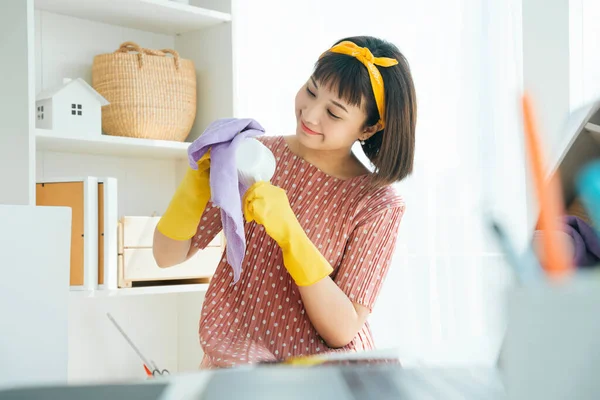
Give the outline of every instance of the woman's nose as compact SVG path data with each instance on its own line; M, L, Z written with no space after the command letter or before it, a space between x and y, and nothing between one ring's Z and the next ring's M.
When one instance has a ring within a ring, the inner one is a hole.
M303 111L304 121L309 124L316 126L318 125L319 117L319 112L317 107L306 107Z

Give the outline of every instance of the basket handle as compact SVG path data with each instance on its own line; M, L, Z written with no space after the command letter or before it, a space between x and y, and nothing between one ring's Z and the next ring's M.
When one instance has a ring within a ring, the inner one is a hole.
M138 60L141 68L144 62L144 55L148 55L165 57L167 52L173 55L175 62L176 69L179 69L179 55L177 51L170 49L158 50L154 50L140 47L137 43L133 42L123 42L120 46L114 53L128 53L132 51L137 52Z
M180 63L180 59L179 54L176 50L172 49L162 49L160 50L166 57L166 54L170 54L173 56L176 68L177 69L179 69Z

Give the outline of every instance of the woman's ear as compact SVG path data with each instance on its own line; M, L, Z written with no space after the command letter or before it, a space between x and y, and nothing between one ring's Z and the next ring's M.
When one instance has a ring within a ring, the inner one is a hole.
M360 137L360 140L367 140L371 137L376 133L382 129L382 125L378 122L377 124L367 127L364 129Z

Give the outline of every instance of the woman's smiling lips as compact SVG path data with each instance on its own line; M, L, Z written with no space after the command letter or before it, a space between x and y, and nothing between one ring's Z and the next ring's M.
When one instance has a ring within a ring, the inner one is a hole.
M301 126L304 132L305 132L310 135L320 135L320 133L314 131L309 128L305 125L303 121L299 121L301 122Z

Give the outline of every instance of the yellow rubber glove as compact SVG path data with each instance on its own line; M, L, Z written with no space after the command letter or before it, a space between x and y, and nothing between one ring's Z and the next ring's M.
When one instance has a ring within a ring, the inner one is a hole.
M307 236L297 219L290 205L285 190L266 182L258 182L248 189L243 200L243 211L247 221L255 221L263 226L270 237L274 239L282 249L284 265L298 286L309 286L328 276L334 270L329 263Z
M197 230L202 215L211 196L209 181L210 165L210 153L208 152L197 162L198 168L196 171L189 166L185 175L174 195L166 211L159 221L157 228L163 235L175 240L187 240L193 237Z

